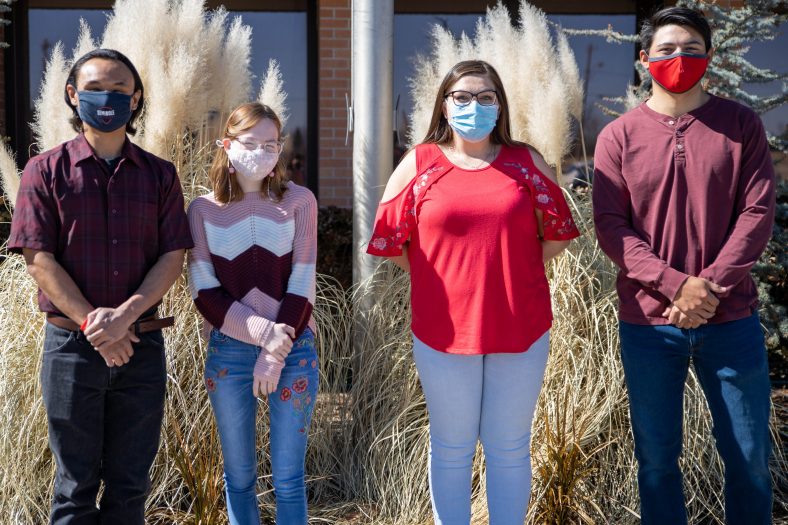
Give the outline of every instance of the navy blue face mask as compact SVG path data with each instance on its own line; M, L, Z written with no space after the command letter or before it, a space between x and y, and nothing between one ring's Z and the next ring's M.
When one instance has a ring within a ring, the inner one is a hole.
M112 132L128 123L132 115L131 104L132 96L117 92L101 91L78 91L79 98L78 113L81 120L91 127L103 132Z

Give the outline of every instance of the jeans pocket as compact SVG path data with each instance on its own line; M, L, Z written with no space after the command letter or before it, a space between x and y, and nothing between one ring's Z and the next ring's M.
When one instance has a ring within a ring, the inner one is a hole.
M161 330L155 330L150 332L146 332L139 335L140 343L146 346L149 346L158 350L164 350L164 339L163 334Z
M76 339L78 332L66 330L47 323L46 328L44 346L43 352L46 354L59 352Z
M211 343L215 342L218 343L226 343L230 338L225 334L216 328L213 328L210 333L210 339L209 337Z

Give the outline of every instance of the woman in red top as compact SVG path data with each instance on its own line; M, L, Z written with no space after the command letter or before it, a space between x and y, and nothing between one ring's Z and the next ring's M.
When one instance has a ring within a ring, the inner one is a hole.
M552 321L549 290L543 263L561 252L579 234L554 175L536 150L511 139L507 99L497 72L484 61L466 61L456 64L445 77L438 91L429 130L423 142L408 152L390 178L378 210L373 235L367 250L370 254L388 257L410 274L414 357L430 415L430 489L436 525L469 524L472 461L477 441L481 439L487 463L486 475L490 524L523 524L530 492L530 428L547 361L549 329Z

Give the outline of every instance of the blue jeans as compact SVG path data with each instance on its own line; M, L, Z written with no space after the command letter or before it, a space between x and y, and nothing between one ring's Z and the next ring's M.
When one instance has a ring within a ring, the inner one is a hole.
M144 521L145 501L150 489L149 470L158 450L166 386L166 370L162 331L141 334L139 343L133 343L134 353L128 364L110 369L99 354L79 331L69 331L47 323L40 375L44 405L47 413L49 444L57 466L50 519L52 525L142 525ZM96 503L101 479L106 484L98 509Z
M216 419L224 458L224 475L228 513L231 525L259 525L260 517L256 493L257 475L256 420L258 400L253 394L253 370L257 358L262 349L229 337L214 329L211 333L205 372L205 382ZM276 500L276 525L307 525L307 509L304 470L307 435L318 387L317 356L313 332L307 328L295 342L283 368L277 390L268 397L270 416L270 450L273 483Z
M771 446L768 426L770 410L770 386L764 340L757 313L747 318L720 324L708 324L695 329L680 329L672 325L660 326L636 325L620 321L621 352L629 398L637 462L642 524L685 524L687 519L678 460L682 450L683 390L691 361L711 412L716 445L725 466L725 514L728 525L755 525L771 523L772 489L768 463Z
M478 355L463 355L449 354L432 349L414 337L414 357L429 413L430 448L429 481L435 525L469 525L471 515L471 486L472 464L477 442L481 439L486 461L486 479L489 520L490 525L523 525L530 495L531 476L530 449L532 420L543 380L548 354L549 334L545 333L527 352Z

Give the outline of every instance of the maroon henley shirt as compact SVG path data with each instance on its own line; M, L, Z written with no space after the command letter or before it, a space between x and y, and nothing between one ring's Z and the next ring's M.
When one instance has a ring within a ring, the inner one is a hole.
M775 207L775 177L764 128L757 114L736 102L712 96L704 105L677 118L655 112L644 103L609 124L600 135L595 149L593 192L594 218L600 247L620 268L617 283L620 319L628 323L657 325L670 323L662 315L688 276L697 276L728 288L726 294L717 294L721 302L709 323L720 323L748 317L757 306L757 288L749 272L763 251L772 233Z

